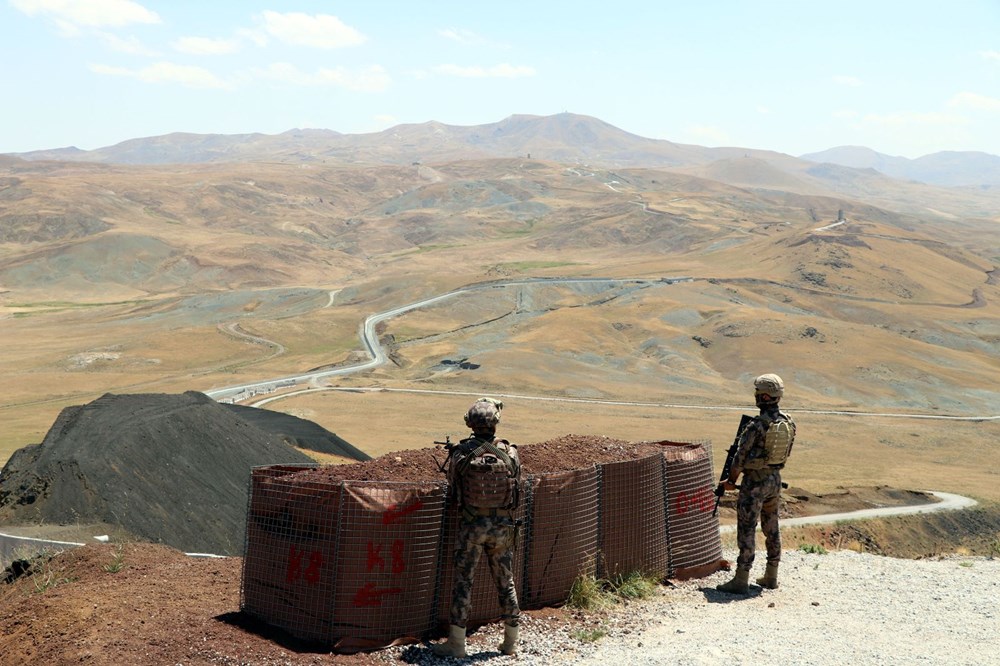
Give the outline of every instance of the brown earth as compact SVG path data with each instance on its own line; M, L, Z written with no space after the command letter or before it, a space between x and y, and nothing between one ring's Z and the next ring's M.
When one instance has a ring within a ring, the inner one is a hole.
M160 544L135 543L88 545L32 562L30 571L0 586L0 653L4 664L44 665L78 663L106 666L129 664L384 664L385 653L331 654L320 646L305 644L239 614L242 558L194 558ZM815 510L843 511L896 504L909 504L927 500L923 494L882 487L845 489L827 496L815 496L796 488L789 489L785 505L789 515L806 515ZM544 609L525 613L525 631L542 631L555 626L585 623L589 620L564 609ZM387 456L400 459L402 470L428 466L426 450ZM535 464L531 451L559 451L570 438L522 447L527 459ZM644 446L598 438L625 460ZM407 468L403 461L413 461L413 468Z
M0 585L0 664L56 664L83 663L104 666L127 664L384 664L386 652L352 655L331 654L321 646L305 644L240 614L241 557L213 558L190 557L166 545L126 537L117 543L85 545L52 557L17 563L28 571L8 569L9 580ZM543 473L644 457L663 450L658 442L633 442L605 436L569 434L517 447L526 473ZM432 481L441 479L440 465L447 458L444 445L391 452L372 460L313 468L299 472L332 479ZM793 486L785 492L783 516L798 516L930 501L925 493L885 487L848 487L821 496ZM188 402L204 410L203 401L187 396L170 400L163 396L128 399L105 399L89 406L89 414L128 413L136 424L157 422L161 419L138 418L139 406L170 405L176 428ZM803 536L811 542L864 548L877 553L877 535L848 532L846 526L835 526ZM526 612L525 632L534 632L589 621L561 608ZM67 442L80 443L72 428L55 428L48 442L54 452ZM143 429L158 446L142 449L147 456L158 448L176 448L173 437L164 438L151 428ZM198 430L224 417L216 415L193 420L184 431ZM721 522L733 522L732 496L724 498L720 514ZM172 489L184 497L198 495L196 486ZM205 455L211 455L213 438L198 438ZM103 442L126 460L112 438ZM115 497L115 490L106 487L104 495ZM996 526L995 515L983 524ZM154 459L146 457L141 464L150 465ZM787 547L795 547L792 536Z

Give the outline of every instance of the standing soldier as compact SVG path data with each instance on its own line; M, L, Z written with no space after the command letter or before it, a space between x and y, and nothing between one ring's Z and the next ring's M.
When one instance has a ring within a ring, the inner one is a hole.
M724 490L735 490L738 476L743 473L737 504L737 536L739 551L735 576L728 582L717 586L717 590L737 594L747 594L749 574L755 557L755 533L759 517L766 544L767 560L765 575L757 580L758 585L771 589L778 588L777 575L781 552L778 512L782 485L780 473L792 449L796 432L795 424L789 415L779 410L778 405L784 389L783 381L777 374L765 374L754 379L755 399L761 413L751 420L740 435L738 449L733 461L728 479L723 484Z
M450 487L460 509L460 518L454 553L455 574L451 607L449 637L446 642L433 645L432 649L437 656L466 657L466 630L469 614L474 573L482 552L486 553L492 577L496 586L505 626L504 638L499 650L506 655L515 654L518 637L519 608L513 577L513 559L516 536L516 526L513 515L519 500L520 465L516 447L505 440L496 438L495 433L503 403L490 398L481 398L472 405L465 416L465 422L473 433L452 449L447 473Z

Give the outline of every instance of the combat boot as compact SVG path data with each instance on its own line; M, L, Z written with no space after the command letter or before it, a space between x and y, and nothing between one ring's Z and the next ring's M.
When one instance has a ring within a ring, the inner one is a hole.
M466 628L455 625L450 625L449 636L446 642L435 644L430 646L435 655L439 656L462 657L466 657Z
M519 634L519 630L518 626L513 626L506 624L504 626L504 638L499 647L500 652L505 655L515 655Z
M758 578L756 581L759 586L770 589L778 589L778 584L777 576L778 570L778 563L773 563L775 564L768 563L763 577Z
M726 583L717 585L716 590L734 594L747 594L749 590L749 570L740 568L737 568L733 579Z

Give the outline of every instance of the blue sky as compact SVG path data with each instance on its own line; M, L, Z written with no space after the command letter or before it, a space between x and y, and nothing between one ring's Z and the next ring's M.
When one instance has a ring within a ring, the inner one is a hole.
M0 0L0 154L69 146L92 149L126 140L175 132L274 134L302 126L355 134L434 120L455 126L493 123L513 114L549 115L565 111L593 116L638 135L689 144L767 149L797 155L842 145L864 145L882 153L913 158L943 150L978 150L1000 155L1000 0L797 0L641 0L637 2L422 0L286 1L157 0Z

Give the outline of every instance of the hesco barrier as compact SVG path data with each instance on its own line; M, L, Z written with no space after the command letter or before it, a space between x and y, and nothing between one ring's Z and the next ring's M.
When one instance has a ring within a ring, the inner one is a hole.
M439 633L448 623L453 574L452 555L459 517L454 505L448 502L446 482L323 481L308 472L316 466L271 466L252 469L241 590L241 610L299 639L318 642L343 653L413 642ZM659 577L687 578L705 576L724 566L717 518L712 515L715 482L708 443L662 442L660 454L582 469L524 476L518 517L521 527L515 554L515 580L522 609L562 605L579 575L607 578L636 571ZM472 627L499 618L500 608L485 556L477 567L470 617Z

